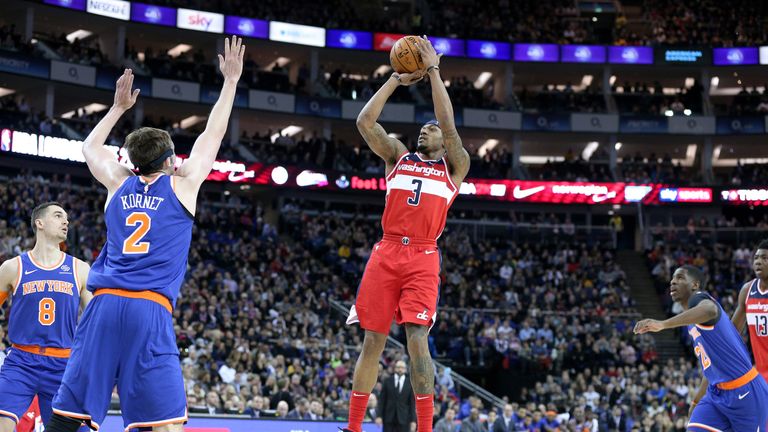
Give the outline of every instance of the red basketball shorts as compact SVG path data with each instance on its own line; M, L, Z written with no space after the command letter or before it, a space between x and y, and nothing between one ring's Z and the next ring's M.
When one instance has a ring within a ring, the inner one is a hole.
M435 321L439 294L441 255L434 241L395 236L385 235L383 240L374 245L361 282L358 289L356 300L350 311L346 324L359 323L362 328L379 333L388 334L394 318L398 324L410 323L432 327Z

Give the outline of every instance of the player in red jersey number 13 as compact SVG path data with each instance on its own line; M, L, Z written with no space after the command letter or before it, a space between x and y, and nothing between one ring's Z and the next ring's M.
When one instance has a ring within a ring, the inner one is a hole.
M428 333L435 320L439 291L440 253L435 244L444 227L448 209L459 192L459 187L469 169L470 159L456 130L453 109L439 70L440 57L425 36L417 44L426 69L408 74L394 73L365 106L357 118L358 129L372 150L386 162L387 197L382 222L384 237L373 248L347 322L358 323L365 331L363 347L355 368L347 431L360 432L369 396L376 382L379 362L393 318L406 327L408 353L411 359L410 378L415 397L418 432L432 432L434 369L428 348ZM409 86L421 80L425 75L429 77L437 121L430 121L421 128L416 152L410 153L402 142L389 136L377 121L388 98L401 85Z

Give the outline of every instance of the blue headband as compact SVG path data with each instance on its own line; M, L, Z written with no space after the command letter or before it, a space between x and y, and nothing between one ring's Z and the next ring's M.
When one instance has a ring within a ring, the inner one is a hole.
M424 124L424 126L433 125L439 128L440 128L440 125L438 121L436 120L430 120Z

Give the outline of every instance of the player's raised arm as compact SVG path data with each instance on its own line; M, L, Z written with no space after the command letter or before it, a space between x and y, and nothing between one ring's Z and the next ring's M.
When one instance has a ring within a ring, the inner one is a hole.
M0 307L12 294L13 287L19 282L20 273L19 264L19 258L14 258L3 262L0 266Z
M396 162L398 157L407 151L405 145L397 139L389 136L381 125L377 121L387 101L399 85L409 86L423 79L423 71L411 73L399 74L395 72L391 76L366 104L357 117L357 128L373 152L383 159L387 166L387 174Z
M117 81L113 104L107 113L85 139L82 150L88 167L92 175L111 192L118 188L124 179L132 174L130 170L118 162L115 155L103 146L105 142L115 125L124 113L134 105L139 94L139 89L132 90L133 82L133 75L131 69L125 69L124 73Z
M425 35L418 43L418 47L429 78L432 91L435 116L441 127L448 162L454 180L463 180L469 170L470 160L468 152L464 149L462 141L456 129L453 107L444 83L440 75L439 63L442 54L438 54ZM458 185L461 181L453 181Z
M218 54L220 69L224 77L224 82L218 99L211 111L204 131L195 142L188 159L177 172L179 176L190 182L194 189L194 196L210 172L222 142L225 136L236 93L237 84L242 72L245 47L242 43L242 38L233 36L230 42L229 38L225 39L225 50L224 55Z

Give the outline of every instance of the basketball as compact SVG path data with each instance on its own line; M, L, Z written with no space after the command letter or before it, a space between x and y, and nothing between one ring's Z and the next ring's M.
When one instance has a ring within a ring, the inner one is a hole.
M393 69L398 73L412 73L424 68L421 56L416 45L419 37L410 35L400 38L392 47L390 53L390 62Z

